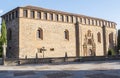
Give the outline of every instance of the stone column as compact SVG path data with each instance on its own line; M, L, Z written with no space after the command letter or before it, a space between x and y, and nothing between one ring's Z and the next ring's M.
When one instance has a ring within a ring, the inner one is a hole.
M3 52L2 56L3 57L2 60L3 58L2 62L4 66L5 65L6 53L6 47L7 47L5 43L4 43L2 47L3 47Z

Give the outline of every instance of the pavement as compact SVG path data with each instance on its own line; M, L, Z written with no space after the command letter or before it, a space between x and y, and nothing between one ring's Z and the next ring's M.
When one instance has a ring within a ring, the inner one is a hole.
M68 64L69 63L53 64L31 64L27 65L13 66L2 66L1 64L0 69L0 78L120 78L120 61L118 60L114 61L100 61L96 62L98 61L90 62L80 62L82 63L76 62L70 63Z

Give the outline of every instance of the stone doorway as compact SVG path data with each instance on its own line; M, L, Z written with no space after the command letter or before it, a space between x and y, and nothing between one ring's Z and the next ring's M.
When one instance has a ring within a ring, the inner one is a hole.
M85 36L83 47L83 56L95 56L96 55L95 51L96 53L96 46L94 41L94 37L90 30L88 30L87 34Z

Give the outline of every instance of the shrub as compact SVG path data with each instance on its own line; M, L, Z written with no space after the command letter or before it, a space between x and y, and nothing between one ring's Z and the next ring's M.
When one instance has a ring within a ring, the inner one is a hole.
M108 52L108 56L113 56L117 54L115 52L114 49L109 49Z

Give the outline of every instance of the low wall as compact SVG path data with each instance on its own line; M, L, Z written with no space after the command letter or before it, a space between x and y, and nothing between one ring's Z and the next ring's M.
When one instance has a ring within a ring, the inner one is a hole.
M73 62L77 62L92 61L99 61L114 60L120 60L120 56L114 56L108 57L102 56L99 56L95 57L79 57L81 58L73 57L68 57L64 58L66 57L54 58L34 58L20 59L13 58L11 59L9 58L5 59L5 65L16 65L31 64L43 64L54 63L58 63L69 62L67 63Z

